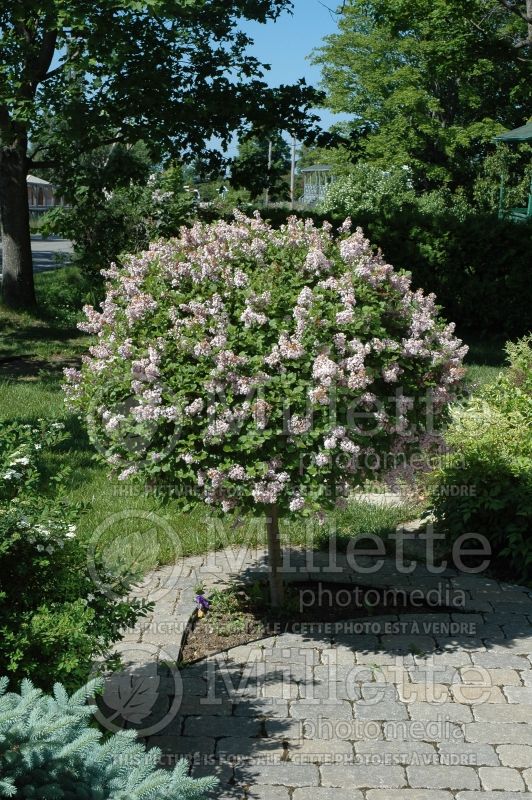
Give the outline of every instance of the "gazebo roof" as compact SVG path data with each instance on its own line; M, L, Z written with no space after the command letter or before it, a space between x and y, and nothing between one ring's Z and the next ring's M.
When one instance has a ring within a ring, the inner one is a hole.
M319 164L301 168L300 171L301 173L320 172L326 172L331 170L331 166L324 164Z
M53 184L51 184L47 181L35 176L28 174L27 177L27 183L30 184L47 186L51 186Z
M503 141L532 141L532 121L525 125L516 129L502 133L495 137L496 140Z

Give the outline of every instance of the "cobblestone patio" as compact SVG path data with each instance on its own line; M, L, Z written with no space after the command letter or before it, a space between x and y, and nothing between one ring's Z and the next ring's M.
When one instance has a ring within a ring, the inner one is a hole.
M400 586L437 591L448 606L458 609L449 613L378 616L335 624L316 624L295 633L282 633L176 669L184 635L194 610L195 586L202 584L207 594L213 586L224 586L233 577L250 578L266 573L266 553L242 548L191 558L149 574L136 593L155 602L154 613L139 623L118 646L126 665L125 679L138 699L137 714L125 712L123 725L136 728L148 743L162 748L164 764L188 757L193 775L217 774L222 784L213 795L221 800L464 800L532 800L532 591L449 569L435 576L419 565L411 574L397 575L394 564L386 558L376 572L355 573L346 556L337 556L333 568L326 553L285 552L286 579L351 582L372 587ZM372 569L374 558L357 558L358 567ZM113 688L104 698L113 710Z

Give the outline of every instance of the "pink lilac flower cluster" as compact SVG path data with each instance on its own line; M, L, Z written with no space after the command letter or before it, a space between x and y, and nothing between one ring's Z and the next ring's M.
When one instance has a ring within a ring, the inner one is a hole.
M86 321L79 327L96 338L79 371L66 371L68 402L86 417L92 441L123 480L132 475L173 484L179 496L199 498L226 511L276 504L285 512L306 513L341 501L353 487L372 475L366 459L382 452L406 452L438 438L427 426L426 404L431 403L431 422L438 419L456 392L463 374L462 360L466 350L450 326L439 318L434 296L411 290L409 275L395 272L358 229L352 232L349 219L335 232L327 222L320 228L294 217L275 231L256 213L252 218L235 211L235 222L197 223L172 240L154 242L147 251L127 257L122 266L113 265L104 273L108 282L101 310L85 307Z

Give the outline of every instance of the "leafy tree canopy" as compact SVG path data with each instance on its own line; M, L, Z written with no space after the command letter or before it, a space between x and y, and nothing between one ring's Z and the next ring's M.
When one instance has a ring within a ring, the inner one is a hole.
M76 164L80 156L107 145L147 142L152 160L180 156L188 160L206 154L214 164L222 162L221 154L207 145L215 136L226 146L235 133L282 129L304 136L313 118L307 111L318 102L318 94L302 80L291 86L268 87L263 79L265 67L247 52L252 40L238 28L242 20L266 21L291 8L291 0L89 0L5 0L0 10L0 213L3 235L3 297L10 305L29 306L35 302L26 187L27 171L62 164Z
M530 81L528 56L531 48L532 37L522 37L527 30L523 16L509 11L508 5L497 0L467 0L457 3L452 0L346 0L338 15L338 32L326 37L323 46L314 53L314 62L322 66L328 106L334 111L352 113L354 121L343 128L350 158L372 160L383 165L410 165L419 184L428 187L441 184L470 186L478 164L490 149L493 135L503 129L523 124L530 113Z
M247 188L252 199L256 199L265 189L269 190L269 200L284 199L288 196L289 186L286 177L290 170L290 148L280 132L276 132L267 136L249 137L240 141L237 155L232 164L231 177L231 183L238 188ZM271 144L271 165L269 161L270 142Z
M247 124L271 127L272 116L282 119L285 127L299 128L306 119L304 111L314 100L314 94L303 82L291 87L268 88L262 80L263 66L246 52L251 40L236 27L243 18L265 22L291 6L290 0L99 0L93 3L83 0L6 0L0 12L0 132L2 145L11 143L17 136L26 133L34 144L34 162L56 160L68 147L79 153L113 141L127 142L143 139L160 152L200 152L213 135L227 142L232 133Z

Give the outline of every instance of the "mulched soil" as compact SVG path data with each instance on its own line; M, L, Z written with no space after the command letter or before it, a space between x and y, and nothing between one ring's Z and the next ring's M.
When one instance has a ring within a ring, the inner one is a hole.
M267 602L267 584L254 585L252 592L248 586L237 587L234 592L236 609L229 611L216 610L216 603L212 604L211 609L202 617L196 617L186 638L181 658L184 665L234 647L286 632L300 632L302 624L309 627L315 623L335 623L339 621L408 613L417 614L438 613L451 610L445 607L411 603L401 592L397 592L397 602L391 606L385 589L371 588L370 603L365 605L363 601L367 587L356 587L352 584L300 582L289 584L286 590L285 607L277 613L270 609ZM348 597L353 599L346 604Z

